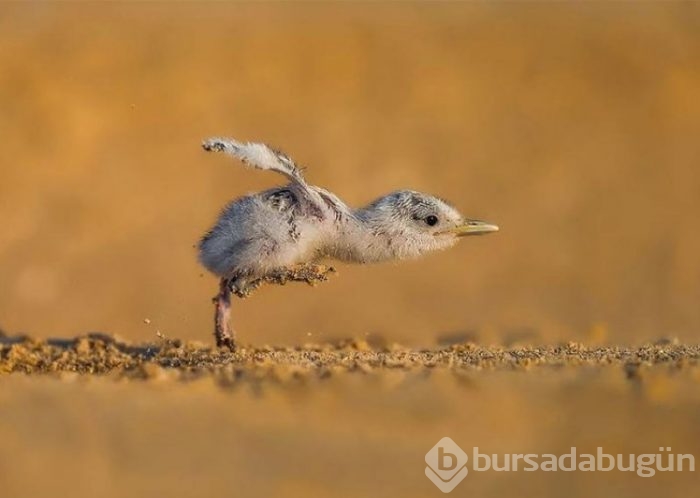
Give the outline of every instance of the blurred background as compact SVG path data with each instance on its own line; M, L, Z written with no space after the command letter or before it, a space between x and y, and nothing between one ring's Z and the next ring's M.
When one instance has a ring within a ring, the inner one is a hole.
M700 338L700 233L697 218L700 211L700 5L691 3L589 4L225 4L204 2L95 4L2 4L0 16L0 329L39 337L66 336L99 330L137 341L154 341L157 331L169 337L210 341L212 306L217 282L198 265L194 245L229 199L279 182L274 175L248 171L226 158L204 154L199 142L210 135L271 142L307 167L309 179L358 206L399 187L421 190L450 199L464 214L498 223L503 229L498 235L466 240L457 248L416 262L370 267L339 267L339 276L318 287L265 288L233 309L242 342L291 344L373 334L411 345L431 345L448 335L485 342L582 340L636 343L669 335L693 342Z

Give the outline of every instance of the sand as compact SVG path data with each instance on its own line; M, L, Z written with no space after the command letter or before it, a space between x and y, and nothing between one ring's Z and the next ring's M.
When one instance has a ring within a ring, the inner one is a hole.
M483 453L566 453L575 445L580 454L601 447L610 454L649 453L668 446L675 452L700 455L700 368L700 347L667 340L637 347L591 346L576 344L506 347L459 344L428 350L411 350L396 345L356 340L342 343L285 348L244 346L237 352L219 351L207 345L164 339L155 344L130 344L104 334L61 340L2 337L0 349L0 479L4 496L154 496L393 496L418 497L442 495L424 475L424 454L441 438L448 435L470 455L475 446ZM660 473L648 479L629 472L472 472L451 494L455 496L590 496L615 494L636 497L685 496L698 482L696 473Z
M484 347L473 343L455 344L444 348L413 350L394 344L375 349L367 340L347 340L332 344L309 344L297 347L262 347L240 346L234 353L198 343L189 343L165 338L156 344L129 344L104 334L91 334L74 339L36 340L24 337L6 337L0 339L0 373L47 374L71 373L114 376L120 378L149 378L155 375L167 375L184 380L206 376L240 382L254 378L281 382L307 378L324 378L352 373L380 375L387 370L420 371L428 372L433 369L441 369L455 373L488 370L516 370L613 367L622 370L630 378L638 377L640 369L657 367L697 370L700 354L700 346L680 344L670 339L639 347L608 346L590 347L575 343L556 345L513 347ZM372 338L372 342L381 342L381 338Z

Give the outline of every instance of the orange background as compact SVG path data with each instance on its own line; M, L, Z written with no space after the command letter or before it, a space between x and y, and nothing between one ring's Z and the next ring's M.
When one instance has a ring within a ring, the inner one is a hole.
M170 337L211 341L211 298L217 283L198 266L193 246L228 199L275 184L280 179L201 152L200 139L217 134L270 142L307 167L308 178L357 206L396 188L413 188L448 198L466 214L500 224L498 235L464 241L458 248L416 262L370 267L340 267L340 276L317 288L267 288L235 306L234 319L243 342L289 344L376 333L412 345L432 345L440 335L455 333L483 342L516 340L598 340L638 342L668 335L695 342L700 336L700 230L700 141L700 7L696 4L458 4L360 4L193 4L2 4L0 12L0 324L7 333L26 333L38 337L71 335L100 330L138 341L153 341L157 330Z

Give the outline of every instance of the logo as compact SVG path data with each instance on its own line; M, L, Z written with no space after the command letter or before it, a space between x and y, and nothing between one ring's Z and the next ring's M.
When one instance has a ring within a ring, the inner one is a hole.
M425 461L427 464L425 471L426 476L444 493L449 493L467 476L468 472L466 465L468 458L467 454L449 437L444 437L426 454Z
M581 452L577 447L570 447L569 452L561 454L543 453L517 453L493 454L481 452L478 447L473 447L471 458L449 437L443 437L425 456L425 475L444 493L449 493L467 476L470 470L477 472L545 471L582 472L634 472L638 477L649 478L654 476L659 472L681 472L686 471L695 472L695 455L688 453L672 453L672 447L658 447L658 453L628 454L610 454L605 452L603 447L598 446L594 453Z

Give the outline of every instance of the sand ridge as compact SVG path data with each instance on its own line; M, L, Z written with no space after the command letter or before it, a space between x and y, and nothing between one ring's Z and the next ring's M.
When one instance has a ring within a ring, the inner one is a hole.
M588 346L572 342L557 345L503 347L466 343L431 349L408 349L398 345L373 345L364 340L348 340L330 344L309 344L295 347L243 346L233 353L198 343L184 343L178 340L165 339L153 344L130 344L105 334L90 334L72 339L34 339L26 337L0 337L0 373L49 374L74 373L85 375L111 375L119 378L146 379L165 375L182 380L211 375L233 382L254 378L283 382L295 379L328 377L353 373L380 373L388 370L425 371L437 368L456 371L559 369L580 367L599 368L608 366L623 369L628 378L634 378L641 369L663 365L673 368L699 368L700 346L682 344L666 339L638 347L616 346Z

